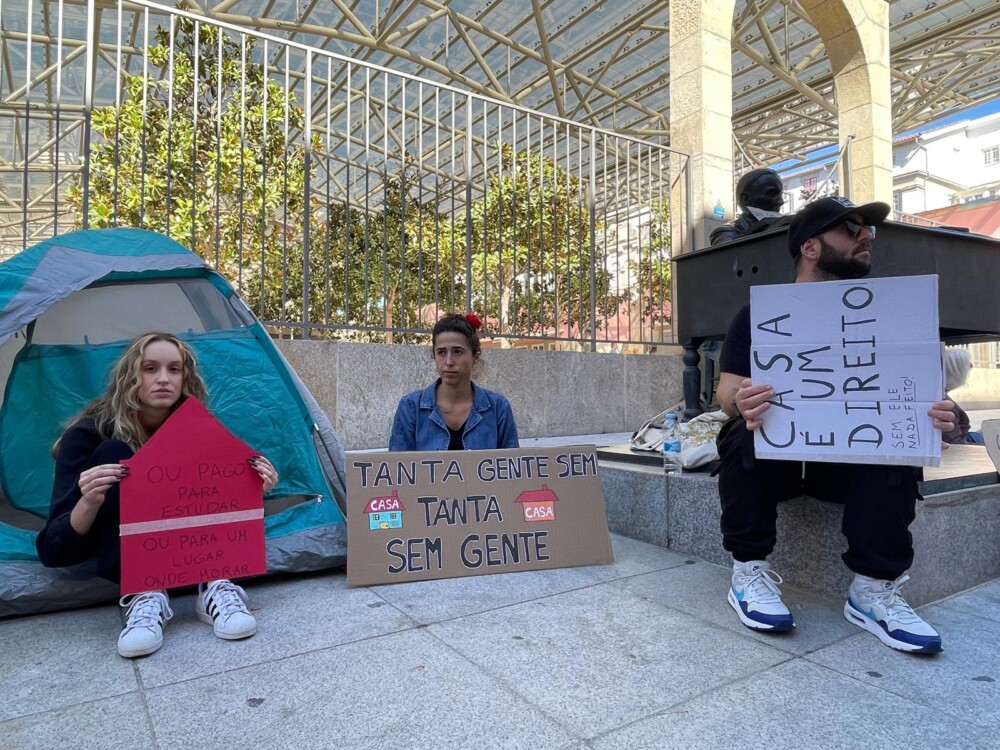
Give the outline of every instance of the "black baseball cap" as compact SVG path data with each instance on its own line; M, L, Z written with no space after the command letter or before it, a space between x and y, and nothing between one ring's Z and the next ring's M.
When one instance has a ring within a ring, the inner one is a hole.
M800 254L801 246L809 239L837 225L847 216L853 213L861 214L863 224L876 226L883 223L891 210L888 204L880 202L873 202L858 206L845 197L835 196L821 198L805 206L796 213L791 220L788 232L788 248L793 259Z

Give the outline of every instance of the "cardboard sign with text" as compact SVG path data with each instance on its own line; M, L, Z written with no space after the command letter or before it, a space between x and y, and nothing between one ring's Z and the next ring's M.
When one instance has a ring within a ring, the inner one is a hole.
M1000 472L1000 419L991 419L982 421L981 429L988 454L993 463L994 467Z
M927 412L933 402L943 399L942 346L939 340L937 275L931 275L760 286L751 287L752 382L772 385L777 395L755 435L755 454L761 458L927 466L938 466L941 457L940 436Z
M353 586L613 563L595 447L591 446L567 446L551 448L437 452L363 453L348 455L348 584Z
M246 577L266 573L262 485L262 479L247 461L255 452L229 432L210 412L194 398L188 398L132 457L122 463L129 467L129 476L121 481L120 498L121 548L121 594L195 584L222 578Z

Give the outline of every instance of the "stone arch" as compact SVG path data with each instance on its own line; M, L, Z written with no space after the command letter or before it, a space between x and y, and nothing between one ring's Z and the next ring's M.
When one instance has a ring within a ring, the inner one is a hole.
M707 220L717 199L727 206L733 201L731 28L737 0L670 0L670 115L671 147L691 155L688 204L683 206L679 189L673 196L673 237L682 239L674 248L680 252L707 245ZM851 196L855 201L887 200L892 188L892 129L888 29L888 4L883 0L799 0L826 47L834 77L840 144L852 138L849 164L842 168L840 185L850 187ZM689 209L694 226L689 228L685 219Z
M845 174L843 162L840 185L851 186L850 195L857 203L878 200L887 201L892 191L892 126L888 4L881 0L800 0L800 4L807 13L824 44L832 68L838 113L839 140L842 147L849 138L853 139L850 147L849 176Z

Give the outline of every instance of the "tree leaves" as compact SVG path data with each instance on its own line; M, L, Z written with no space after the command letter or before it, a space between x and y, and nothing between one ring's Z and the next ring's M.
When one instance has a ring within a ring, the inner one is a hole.
M595 262L590 212L583 182L540 151L517 151L509 144L497 144L481 188L466 212L453 207L465 195L446 192L444 183L417 172L416 160L403 150L370 167L361 199L343 194L350 186L323 187L317 171L343 156L325 152L318 137L304 144L305 113L293 94L267 73L249 36L236 41L222 30L175 17L173 29L159 28L148 58L156 73L126 77L121 104L93 109L86 223L92 227L133 226L161 232L191 248L228 278L260 318L277 326L298 326L307 320L316 333L369 341L414 341L441 315L471 307L485 319L485 334L587 337L623 305L641 301L643 313L655 319L668 315L669 273L667 225L660 222L630 267L638 288L617 288L605 262ZM68 189L67 199L83 225L84 186L80 181Z

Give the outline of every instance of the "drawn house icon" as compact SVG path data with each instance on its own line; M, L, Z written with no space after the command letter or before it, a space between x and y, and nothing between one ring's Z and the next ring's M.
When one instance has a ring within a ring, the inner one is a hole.
M551 521L555 520L554 504L558 499L557 495L543 483L541 489L524 491L516 498L516 502L522 504L524 520L530 522Z
M391 495L374 497L370 499L363 512L369 515L369 530L392 529L402 528L402 513L406 510L394 489Z

